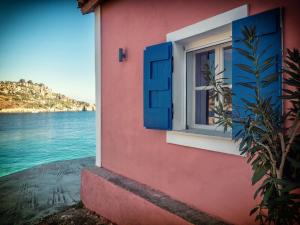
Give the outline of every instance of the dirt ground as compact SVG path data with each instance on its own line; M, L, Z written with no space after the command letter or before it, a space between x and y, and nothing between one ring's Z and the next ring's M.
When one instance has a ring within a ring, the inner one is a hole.
M59 212L41 219L38 225L115 225L117 224L111 222L105 218L96 214L85 208L82 204L83 203L78 203L78 204L67 209L61 212Z

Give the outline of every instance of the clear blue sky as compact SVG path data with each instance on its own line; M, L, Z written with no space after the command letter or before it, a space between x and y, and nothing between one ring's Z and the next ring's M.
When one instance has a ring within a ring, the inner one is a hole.
M22 78L47 85L54 91L59 92L73 98L93 103L95 102L94 73L94 14L82 15L77 7L76 0L0 0L0 80L4 80L17 81Z

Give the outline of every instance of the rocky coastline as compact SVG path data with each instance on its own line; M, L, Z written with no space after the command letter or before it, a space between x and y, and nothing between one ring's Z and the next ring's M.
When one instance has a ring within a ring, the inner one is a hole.
M55 112L67 112L90 111L95 111L96 105L85 102L76 100L68 97L62 94L53 92L52 90L45 85L41 83L35 83L31 80L27 81L21 78L18 82L10 81L0 81L0 113L32 113Z

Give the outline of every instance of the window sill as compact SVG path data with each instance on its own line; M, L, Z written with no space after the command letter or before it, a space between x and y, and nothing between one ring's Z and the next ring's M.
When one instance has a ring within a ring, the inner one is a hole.
M231 131L224 132L223 130L211 129L186 129L188 130L179 131L182 132L193 134L200 135L204 135L212 137L220 137L225 138L229 140L231 140L232 135Z
M209 130L204 129L202 130L193 130L171 131L167 131L166 140L167 143L174 144L206 150L228 154L241 156L239 151L239 147L238 143L235 143L231 138L231 132L224 133L223 131Z

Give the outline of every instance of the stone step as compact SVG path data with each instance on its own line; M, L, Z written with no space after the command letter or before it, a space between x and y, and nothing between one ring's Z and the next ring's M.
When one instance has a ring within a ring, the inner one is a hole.
M98 213L116 223L122 225L128 224L129 225L153 225L160 224L164 225L185 224L208 225L223 225L228 224L218 219L213 217L171 197L146 185L125 177L103 168L95 167L94 168L84 169L81 176L81 198L86 207Z

